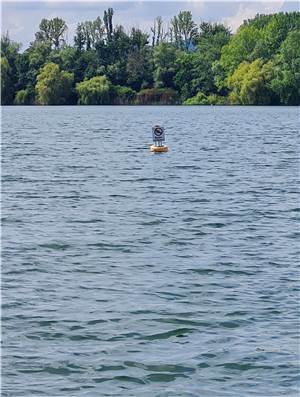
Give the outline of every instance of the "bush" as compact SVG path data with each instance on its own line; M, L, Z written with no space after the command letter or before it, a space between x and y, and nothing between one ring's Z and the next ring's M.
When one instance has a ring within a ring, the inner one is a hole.
M224 105L228 103L228 99L226 97L217 95L218 94L211 94L207 96L203 93L198 91L197 95L184 101L183 105Z
M28 87L28 88L18 91L17 92L15 96L14 103L16 105L30 105L34 104L34 91L32 87Z
M73 87L74 75L68 72L60 70L59 66L53 63L47 63L41 70L37 78L37 83L35 87L37 96L37 102L42 105L59 105L70 104L72 101L73 91Z
M246 105L268 105L275 102L275 95L272 90L270 82L271 82L274 74L274 65L272 61L266 63L261 59L257 59L251 63L247 62L243 62L236 68L231 76L227 78L228 86L237 96L239 103Z
M177 91L174 90L169 88L154 88L150 89L146 89L142 90L137 94L136 99L136 104L141 105L171 105L178 104L179 102L179 97Z
M228 98L228 103L231 105L241 105L241 104L238 94L235 92L233 91L229 93Z
M118 86L113 86L113 94L114 96L113 103L117 105L125 105L132 104L134 101L136 96L136 92L132 89L129 87L122 86L116 85Z
M207 96L207 101L209 105L224 105L228 104L228 100L227 97L218 95L216 94L211 94Z
M186 105L206 105L208 104L207 97L204 93L200 92L198 92L197 95L186 100L185 100L183 104Z
M78 104L83 105L106 105L111 103L112 101L113 87L110 82L106 76L97 76L90 79L77 84L76 89L79 97Z

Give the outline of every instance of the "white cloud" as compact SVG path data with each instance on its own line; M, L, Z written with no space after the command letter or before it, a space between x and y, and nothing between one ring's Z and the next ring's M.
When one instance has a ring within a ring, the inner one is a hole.
M278 12L281 8L285 0L277 1L252 2L242 3L238 5L236 13L233 15L228 17L222 18L222 22L226 24L226 25L230 27L234 33L237 29L243 22L245 20L253 18L257 13L264 14L268 14Z
M114 24L121 24L127 29L133 26L137 26L149 32L155 17L159 16L163 18L166 28L171 18L182 10L191 10L195 21L198 25L202 20L214 22L220 21L227 24L233 31L246 19L251 18L258 13L270 13L279 11L282 7L286 9L287 0L270 1L266 0L262 1L220 0L204 0L200 1L188 0L151 0L145 1L123 0L50 0L46 1L36 0L3 0L2 5L2 33L8 30L11 38L16 41L23 43L23 50L32 41L42 18L51 18L57 16L64 19L69 27L68 39L71 44L72 42L76 26L78 22L95 19L98 15L103 15L103 10L111 6L115 9ZM298 3L289 2L289 11L298 9Z

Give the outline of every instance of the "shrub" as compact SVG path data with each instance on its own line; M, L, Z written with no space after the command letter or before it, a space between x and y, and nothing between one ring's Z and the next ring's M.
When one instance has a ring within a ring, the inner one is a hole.
M203 93L198 91L197 95L184 101L183 105L224 105L228 103L228 99L226 97L217 95L218 94L211 94L207 96Z
M60 70L59 66L53 63L47 63L41 70L37 78L37 83L35 87L37 96L37 102L42 105L59 105L68 104L72 101L74 75L68 72Z
M106 105L111 103L112 101L113 88L109 79L105 76L97 76L87 80L81 82L76 85L76 90L78 94L79 98L78 100L78 104L83 105Z
M207 97L204 93L200 92L198 92L195 96L188 99L184 101L183 105L206 105L208 104Z
M34 91L32 87L28 87L28 88L17 91L16 96L15 94L14 104L17 105L30 105L34 104Z
M116 85L118 86L113 86L113 90L114 98L113 102L117 105L126 105L131 104L133 103L135 99L136 93L134 90L129 87L122 86Z
M157 104L162 105L171 105L178 104L179 102L179 97L177 91L174 90L169 88L152 88L150 89L146 89L142 90L137 94L136 99L136 104L143 105L153 105Z

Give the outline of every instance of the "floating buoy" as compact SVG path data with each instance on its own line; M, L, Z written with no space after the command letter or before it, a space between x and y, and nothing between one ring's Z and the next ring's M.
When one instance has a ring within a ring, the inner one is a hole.
M159 146L151 145L150 147L150 151L152 152L163 153L161 152L166 152L168 151L168 147L164 145L163 146Z
M165 137L164 128L157 125L152 128L152 132L154 143L154 144L150 146L150 151L156 153L161 153L166 152L168 151L168 147L162 143L165 141Z

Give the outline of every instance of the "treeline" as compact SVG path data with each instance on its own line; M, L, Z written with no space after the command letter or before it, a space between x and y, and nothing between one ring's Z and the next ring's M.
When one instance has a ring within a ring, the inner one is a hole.
M54 105L77 104L83 105L112 104L184 104L188 105L227 104L258 105L300 105L300 13L296 12L267 15L258 15L253 19L245 21L233 36L224 24L202 22L198 25L194 21L190 11L182 11L170 21L167 29L161 17L156 18L149 34L133 27L127 32L122 25L113 25L114 10L110 7L101 17L78 24L72 46L66 42L67 25L61 18L42 19L34 40L25 51L20 52L20 44L11 40L7 34L1 38L1 96L3 105Z

